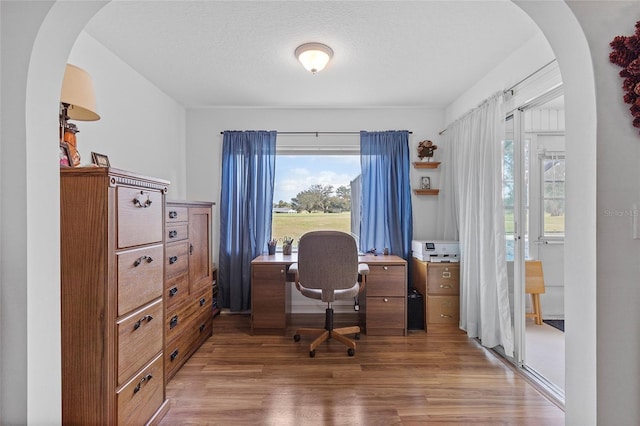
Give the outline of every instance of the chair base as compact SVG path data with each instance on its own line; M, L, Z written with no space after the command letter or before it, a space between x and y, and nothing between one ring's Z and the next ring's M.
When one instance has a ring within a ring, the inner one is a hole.
M347 354L352 357L355 353L356 345L355 341L345 336L349 334L355 334L355 340L359 339L360 330L360 326L354 326L335 328L333 326L333 309L327 307L325 317L325 328L301 328L297 329L294 338L295 342L300 340L300 335L318 335L311 343L309 347L309 352L311 357L315 356L315 350L319 345L328 340L333 338L348 347Z

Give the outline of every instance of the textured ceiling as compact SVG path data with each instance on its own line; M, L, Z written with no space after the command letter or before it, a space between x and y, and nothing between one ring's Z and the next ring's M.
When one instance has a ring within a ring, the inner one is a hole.
M104 7L85 28L87 32L145 77L185 107L225 106L232 107L391 107L446 106L521 45L540 32L534 23L516 6L509 1L210 1L113 1ZM328 44L334 51L334 58L322 72L312 75L299 64L292 53L299 44L313 41Z

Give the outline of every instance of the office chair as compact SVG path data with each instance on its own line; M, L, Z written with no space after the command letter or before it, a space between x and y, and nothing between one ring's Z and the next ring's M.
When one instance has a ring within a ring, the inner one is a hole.
M358 252L354 238L347 233L335 231L313 231L305 234L300 239L298 249L298 262L290 266L289 272L295 274L295 286L306 297L321 300L327 304L324 328L299 328L294 335L294 341L299 342L301 334L319 336L310 344L309 351L310 357L314 357L316 348L325 341L332 338L342 343L348 347L347 352L350 357L355 354L356 343L344 335L355 334L355 340L359 339L360 327L356 326L334 328L334 320L332 304L335 300L353 298L364 288L365 277L369 270L368 264L358 264ZM357 282L359 274L362 278L361 283Z
M540 294L545 293L545 288L542 264L541 260L527 260L525 263L525 294L531 294L532 302L532 313L526 313L527 318L531 317L535 319L535 324L540 325L542 324L542 320L540 300Z

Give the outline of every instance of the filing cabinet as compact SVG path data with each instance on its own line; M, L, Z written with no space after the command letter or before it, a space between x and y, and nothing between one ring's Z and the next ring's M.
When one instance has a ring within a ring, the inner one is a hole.
M164 306L163 287L163 221L164 199L169 182L112 168L87 167L61 169L60 183L61 227L62 424L119 424L133 425L159 421L168 409L165 392L162 319Z
M425 304L425 323L427 333L429 324L450 324L457 325L459 321L460 267L460 263L435 263L425 262L413 257L413 287L424 296Z

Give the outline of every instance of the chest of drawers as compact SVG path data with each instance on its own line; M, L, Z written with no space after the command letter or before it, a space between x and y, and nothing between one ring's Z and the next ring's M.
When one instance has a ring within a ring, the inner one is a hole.
M213 202L174 201L166 202L164 234L165 238L165 289L166 310L164 318L165 348L165 376L167 383L189 358L212 333L213 305L213 287L214 275L210 245L212 210Z
M60 180L61 214L62 410L63 424L143 424L159 420L168 409L165 393L162 320L164 307L163 286L163 221L164 199L169 182L111 168L89 167L62 169Z

